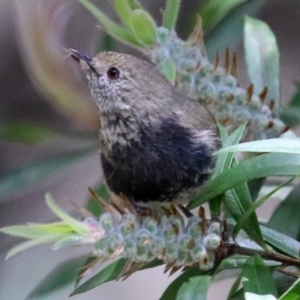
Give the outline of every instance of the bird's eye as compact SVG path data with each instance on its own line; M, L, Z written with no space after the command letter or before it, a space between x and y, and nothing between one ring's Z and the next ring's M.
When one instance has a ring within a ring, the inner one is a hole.
M114 67L110 68L107 72L108 77L112 80L115 80L119 78L120 73L118 69Z

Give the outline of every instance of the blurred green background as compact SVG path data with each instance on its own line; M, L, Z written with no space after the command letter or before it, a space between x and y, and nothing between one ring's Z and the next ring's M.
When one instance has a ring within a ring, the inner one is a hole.
M65 61L61 49L46 35L40 35L47 40L46 46L41 42L32 45L30 38L24 36L24 32L30 35L41 34L45 26L50 22L53 35L58 34L61 40L60 46L75 48L90 54L95 54L103 45L102 32L93 16L73 0L55 1L46 5L46 0L10 1L0 0L0 78L0 210L0 227L28 222L44 222L53 220L53 216L45 206L44 198L45 192L50 192L62 208L79 215L66 199L71 199L80 205L86 205L88 194L87 186L96 187L101 179L101 174L97 144L97 118L95 112L96 108L90 100L85 82L73 62ZM191 17L198 10L206 15L206 44L209 56L213 57L216 50L222 51L227 47L237 53L241 86L248 86L242 47L242 14L256 12L256 17L266 22L276 35L280 53L282 103L287 103L296 92L296 82L300 82L300 63L299 59L300 31L299 17L300 9L300 0L232 1L233 5L225 17L216 13L224 4L224 0L212 1L216 6L208 5L206 1L183 0L178 25L178 32L181 37L185 37L189 31ZM5 262L5 254L18 240L1 234L0 251L0 299L25 299L39 282L54 268L68 258L80 257L87 252L80 248L61 250L57 252L50 252L47 246L31 249ZM135 274L124 282L114 282L106 284L82 295L78 295L73 299L158 299L168 283L173 280L162 274L162 270L157 268ZM27 49L31 49L31 64L44 58L43 70L58 87L53 94L43 88L29 70L33 67L28 65ZM209 299L221 299L229 289L223 281L213 285L209 293ZM162 1L141 1L159 23L161 19L159 9L165 5ZM39 299L67 299L67 295L72 291L72 285L64 289ZM112 10L107 1L94 1L104 12L113 17ZM116 51L139 54L126 46L116 44ZM267 218L273 208L268 206L260 208L259 213ZM55 10L57 2L65 3L68 7L64 11ZM39 18L35 11L40 12L44 9L47 19ZM61 24L54 21L58 14L62 14ZM63 97L67 103L55 101L54 97ZM66 32L58 32L61 27ZM86 104L87 110L80 108ZM65 92L64 85L69 88Z

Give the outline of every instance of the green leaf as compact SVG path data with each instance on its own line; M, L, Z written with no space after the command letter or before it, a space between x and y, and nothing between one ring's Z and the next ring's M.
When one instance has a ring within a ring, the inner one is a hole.
M143 8L139 1L137 0L127 0L132 10L139 9L143 9Z
M238 221L233 231L233 237L235 237L242 228L244 224L249 218L252 213L268 199L275 193L279 190L284 186L292 182L295 178L295 176L294 176L275 188L269 193L253 204L242 216Z
M105 27L110 35L124 43L136 48L142 48L142 44L138 41L132 32L127 28L125 28L121 26L107 17L105 13L104 13L88 0L78 0L81 4L95 16Z
M55 223L45 224L41 224L29 223L28 226L35 230L40 232L43 234L53 233L58 234L68 234L73 232L73 229L67 224L63 222L57 222Z
M269 270L265 265L261 257L257 253L255 255L249 258L246 262L243 269L242 274L242 278L245 295L247 293L255 294L263 296L264 295L272 295L277 297L277 292L272 276L271 272ZM250 299L252 298L247 298Z
M96 256L90 256L85 259L83 264L78 268L79 270L79 272L76 278L75 285L75 289L83 278L84 278L85 272L89 272L90 268L95 264L102 258L100 258Z
M281 233L262 225L261 226L261 231L266 242L281 252L297 259L299 259L300 242L297 241Z
M236 221L243 217L244 213L252 206L252 202L250 194L248 187L246 183L243 183L238 185L230 191L226 192L224 200L224 204L230 213ZM255 213L252 213L246 221L244 222L243 227L244 230L248 235L251 238L263 248L265 249L267 248L262 236L259 225L257 217Z
M222 195L218 195L212 199L211 200L209 203L209 207L212 219L213 218L215 218L221 215L221 210L222 204L224 201L225 196L223 193Z
M66 238L73 234L73 229L69 226L65 224L59 223L54 223L50 224L34 224L13 226L9 226L1 229L1 232L14 236L20 237L32 240L20 244L12 248L7 255L7 259L17 254L22 251L26 250L32 247L47 243L53 243Z
M237 222L252 205L252 201L248 186L245 182L240 184L233 187L231 192L227 192L225 196L221 193L212 198L209 202L212 214L216 216L220 215L221 200L225 205ZM266 247L261 234L257 218L255 214L252 214L247 222L245 222L243 228L249 236L255 240L259 244L264 248ZM233 162L237 163L233 153L226 155L229 153L221 153L218 157L217 165L216 170L213 176L213 180L223 173L230 168ZM238 143L244 131L246 124L243 124L237 129L228 137L226 131L219 124L219 128L223 145L223 147ZM208 186L211 184L209 182ZM200 199L202 196L200 194ZM187 206L190 207L190 204Z
M6 260L17 254L30 248L44 244L49 243L55 242L57 239L57 237L53 236L45 236L47 237L39 238L38 238L21 243L11 249L8 253L6 257Z
M135 35L138 40L142 43L148 45L154 45L156 41L156 25L152 17L145 11L140 9L135 9L131 15L131 28Z
M19 168L11 171L1 178L0 179L0 191L1 199L0 201L4 201L8 197L13 196L22 195L31 188L41 187L42 185L46 183L48 178L56 172L94 152L97 147L93 146L94 147L88 147L83 149L68 151L58 155L43 159L43 160L26 165Z
M70 216L66 213L55 203L50 194L46 194L45 199L46 197L46 203L56 216L57 216L72 228L76 232L83 235L89 233L89 231L88 229L82 222L78 221Z
M53 237L64 237L68 236L71 232L70 228L68 225L68 230L63 229L60 233L54 225L54 230L50 229L51 224L47 224L46 231L42 228L33 227L36 225L24 225L10 226L2 228L1 231L2 232L10 235L28 239L42 238L46 236Z
M183 284L180 288L177 295L176 300L187 300L185 299L194 300L206 300L207 296L208 289L210 285L212 280L212 276L197 276L189 279L189 281Z
M241 139L247 123L245 123L240 126L228 137L225 135L221 133L224 132L224 128L219 124L218 125L221 135L222 143L222 149L214 153L215 156L215 154L219 154L216 169L214 173L213 178L220 174L225 170L229 169L231 167L234 156L234 154L233 153L229 153L225 151L220 151L224 148L226 149L230 148L230 146L238 144L240 140Z
M236 294L238 291L241 284L241 274L239 274L236 278L233 284L230 289L229 293L227 297L227 300L230 300L232 296Z
M115 10L121 20L126 27L130 28L131 24L130 18L131 18L132 9L131 8L128 0L123 0L121 1L117 0L113 0L112 2Z
M234 49L236 43L242 38L243 34L242 23L243 25L243 16L246 14L251 15L255 15L264 4L266 0L250 0L242 3L236 6L215 26L210 30L206 30L205 35L205 46L210 59L213 60L216 52L224 53L227 48ZM226 0L221 2L227 2Z
M298 175L300 164L300 155L296 154L290 154L288 155L280 153L272 153L268 154L264 154L241 162L230 169L225 171L221 174L209 182L208 186L202 194L190 202L188 206L189 209L194 208L215 197L223 193L241 183L243 183L256 178L260 178L270 176L289 176Z
M229 257L222 260L213 272L213 275L215 275L221 271L224 270L235 269L239 268L243 268L246 261L249 257L250 256L236 254L233 256ZM268 266L276 266L280 265L280 263L272 261L267 261L264 263Z
M299 300L300 290L300 278L279 298L279 300Z
M181 0L167 0L166 7L163 16L163 27L167 28L170 30L174 30L177 21L180 5Z
M245 289L241 288L232 295L231 296L231 297L227 299L229 300L245 300L244 294L244 290Z
M233 145L239 142L243 134L246 124L246 123L239 127L228 137L226 130L219 124L218 125L221 137L223 147L227 147L231 145ZM220 174L225 170L230 168L234 157L234 153L224 153L219 155L218 155L216 167L215 171L212 177L213 178ZM224 195L219 195L213 199L209 202L210 208L211 213L212 217L216 217L220 216L221 212L221 205L223 201Z
M261 190L266 180L265 178L257 178L259 179L255 179L248 182L248 185L249 191L251 195L252 200L255 201L258 197Z
M275 101L275 111L277 116L279 114L280 96L279 73L279 52L275 36L267 24L259 20L248 17L246 17L244 27L244 44L248 73L251 81L254 85L254 93L259 94L267 85L268 89L268 99Z
M48 127L28 122L17 122L15 123L8 123L0 126L0 139L8 141L17 142L27 144L35 144L42 141L46 138L52 137L57 134L55 131Z
M164 300L177 299L175 298L181 286L188 281L191 277L196 276L203 274L203 273L199 268L195 267L192 267L190 268L180 275L172 282L164 292L162 296L161 296L159 300Z
M69 296L73 296L90 290L106 282L113 280L115 280L123 269L125 267L126 261L125 259L120 259L118 260L113 262L109 265L103 269L94 276L82 284L73 291Z
M93 262L97 262L99 259L99 257L94 257L96 256L92 257L89 257L81 267L81 270L77 278L75 286L76 287L82 279L80 276L86 271L86 266L93 263ZM154 260L148 263L139 269L140 270L144 270L149 268L153 268L162 265L163 263L161 260L157 259ZM117 273L109 275L109 271L104 273L104 277L105 277L107 281L105 282L109 281L117 279L117 278L119 274L122 270L121 265L122 267L122 264L119 266L116 267L119 268L119 273ZM101 271L100 272L101 274L98 273L96 276L99 274L99 278L95 278L95 282L96 281L102 276L101 273L104 269ZM109 276L111 276L110 280L106 278ZM90 286L94 283L92 282L91 281ZM113 268L113 265L112 267L110 270L114 269ZM103 282L98 285L105 283Z
M278 231L295 239L299 239L300 235L300 220L299 216L295 212L295 207L298 207L299 205L300 185L297 185L291 192L287 197L276 209L269 220L267 225L268 227Z
M74 282L78 275L78 270L82 265L85 258L83 257L79 257L69 260L66 262L60 264L51 271L31 292L26 299L36 298L41 299L45 295L53 292L61 288L62 288L71 283Z
M146 270L144 269L152 268L163 265L164 264L162 260L156 259L148 263L139 269L140 270Z
M243 143L236 145L230 146L225 148L225 147L214 153L214 155L221 153L236 152L254 152L258 153L261 152L266 153L264 152L283 153L293 153L300 154L300 138L276 138L272 139L262 140Z
M176 65L173 59L166 59L157 66L161 74L163 74L170 83L174 84L176 77Z

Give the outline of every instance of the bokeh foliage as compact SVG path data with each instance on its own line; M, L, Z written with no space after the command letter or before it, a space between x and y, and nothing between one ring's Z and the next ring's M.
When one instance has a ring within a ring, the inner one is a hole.
M196 207L208 201L212 217L224 215L232 229L233 234L232 238L242 244L247 244L250 238L267 251L273 251L299 259L300 220L295 216L294 209L298 204L299 186L295 182L299 175L300 157L300 142L296 136L289 132L294 139L283 139L277 138L239 144L245 132L246 124L242 124L229 133L220 125L221 138L225 149L219 152L216 172L203 193L189 203L189 208ZM97 117L92 106L83 100L89 97L86 89L78 85L78 79L66 75L71 64L65 61L61 63L61 45L64 44L63 35L68 18L65 13L69 9L66 3L41 1L29 4L16 1L16 11L19 17L19 26L22 48L27 67L39 89L48 96L49 102L71 121L76 123L78 131L66 132L39 124L1 124L0 137L4 140L34 144L40 143L45 135L61 135L78 139L90 140L93 145L68 152L23 166L11 171L0 179L0 194L7 199L18 190L21 194L32 186L39 185L52 174L97 150L96 129L98 125ZM279 74L279 52L274 34L266 24L259 20L253 18L253 14L259 10L265 1L245 0L225 1L211 0L206 2L198 9L205 32L205 44L209 59L215 55L216 50L223 51L228 47L232 50L244 33L245 55L249 77L254 86L254 93L258 94L267 84L271 98L274 102L274 114L282 119L287 125L294 126L299 125L299 90L287 106L280 111ZM248 258L237 256L227 259L213 272L208 275L196 268L191 268L182 273L166 290L160 299L170 299L170 294L177 299L206 299L207 291L217 273L230 268L236 268L241 272L237 279L243 277L242 285L234 285L227 299L264 299L260 295L268 295L266 299L296 299L293 295L299 295L300 283L295 277L299 277L299 268L291 272L288 268L269 265L258 254ZM123 25L111 19L99 8L87 0L77 0L83 5L101 22L109 34L104 34L100 50L115 48L110 37L111 36L139 50L148 55L156 43L157 23L137 0L110 1ZM73 260L57 268L28 297L38 297L73 281L75 272L70 272L84 263L82 258ZM74 294L85 292L101 284L116 279L126 263L122 259L113 262L75 289ZM256 210L274 194L284 186L289 188L290 192L273 214L269 222L265 224L258 218ZM175 30L181 2L177 0L167 0L162 25L169 30ZM160 68L172 83L176 80L176 67L170 59ZM88 200L88 209L97 216L103 212ZM108 198L105 188L100 182L97 191L103 198ZM268 178L279 175L282 179L280 185L274 185ZM248 185L249 181L266 178L261 185ZM246 154L242 160L236 154L237 150ZM264 195L251 197L261 189ZM289 282L287 286L281 287L282 281ZM146 267L154 267L160 263L156 262ZM59 276L63 271L64 281ZM240 18L246 14L252 17ZM255 186L255 191L251 191L251 186Z

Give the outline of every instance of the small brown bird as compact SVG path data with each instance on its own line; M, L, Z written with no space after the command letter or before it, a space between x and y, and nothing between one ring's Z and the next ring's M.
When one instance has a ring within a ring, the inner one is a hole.
M153 202L185 203L198 193L212 173L215 166L215 159L211 154L220 147L218 130L216 123L211 113L196 101L188 98L176 90L158 71L155 66L130 55L111 52L102 52L92 58L73 49L69 49L73 58L79 62L87 77L91 94L99 110L101 126L99 135L102 167L108 187L116 195L125 195L135 207L148 205Z

